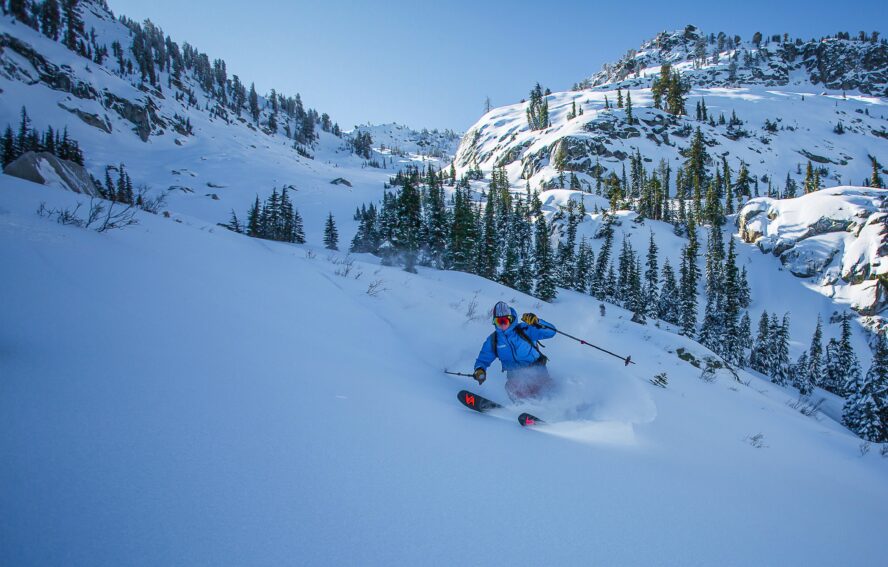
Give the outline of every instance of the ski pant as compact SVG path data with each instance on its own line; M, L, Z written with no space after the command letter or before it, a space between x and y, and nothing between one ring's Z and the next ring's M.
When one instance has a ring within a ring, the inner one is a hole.
M505 386L506 391L510 399L514 402L528 398L538 399L549 394L554 385L546 366L548 358L541 354L539 359L530 365L507 371L507 380Z

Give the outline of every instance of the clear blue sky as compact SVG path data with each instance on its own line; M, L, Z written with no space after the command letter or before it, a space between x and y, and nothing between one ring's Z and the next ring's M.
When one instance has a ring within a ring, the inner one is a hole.
M885 37L888 18L884 3L870 0L850 2L807 0L652 2L629 1L468 1L410 2L399 0L376 2L260 0L234 2L222 0L108 0L113 11L140 21L149 18L180 44L187 41L211 57L225 59L230 74L238 74L244 82L254 82L261 94L273 88L286 94L300 93L306 104L328 114L346 130L360 123L400 122L415 127L467 129L481 114L486 95L497 105L518 102L537 81L555 91L564 90L659 32L693 23L708 33L722 31L748 38L757 30L765 34L788 32L793 37L811 38L840 31L879 30Z

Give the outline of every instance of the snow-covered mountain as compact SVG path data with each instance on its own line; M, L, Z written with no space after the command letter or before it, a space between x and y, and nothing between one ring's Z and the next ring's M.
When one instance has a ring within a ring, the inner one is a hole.
M744 42L723 35L707 35L690 26L685 31L662 34L577 86L576 90L545 95L549 125L536 129L529 126L527 102L492 109L467 131L456 155L456 166L459 173L503 167L514 186L533 188L569 187L599 194L607 193L606 178L613 174L624 186L629 172L635 185L634 157L649 174L657 173L671 196L677 195L677 172L685 163L698 128L708 154L705 166L713 172L727 166L737 183L742 174L747 197L800 195L811 172L819 178L820 187L870 184L874 157L883 176L888 158L888 101L885 97L886 42L877 38L827 38L818 42L796 42L784 37ZM886 305L878 258L873 255L871 265L860 268L854 278L856 287L869 290L863 296L854 292L836 292L843 282L829 277L827 294L868 314L880 313ZM655 108L655 85L665 64L681 76L686 116ZM877 215L874 229L864 234L865 248L878 249L884 245L879 230L885 219ZM844 206L839 199L821 199L839 212ZM682 182L691 197L690 179L686 176ZM758 201L754 209L768 206Z
M347 132L325 113L304 106L299 94L257 93L252 107L247 79L228 74L223 61L214 59L186 43L176 43L150 22L139 24L123 17L117 19L102 0L84 0L77 5L84 31L77 39L80 53L67 47L62 36L58 42L8 15L0 16L0 129L7 125L17 132L23 107L27 110L31 127L42 132L48 127L61 131L64 127L84 152L86 170L101 181L107 168L123 164L136 187L155 197L163 195L168 210L214 222L227 222L232 211L243 217L256 196L263 198L286 185L304 218L307 235L319 241L328 212L348 226L356 202L375 201L381 196L384 182L399 168L411 164L441 166L449 162L455 149L455 133L412 129L401 125L363 126ZM355 148L353 135L361 130L371 135L367 148ZM144 64L148 56L153 57L152 66Z
M664 321L633 322L631 311L566 288L550 303L473 274L421 266L412 274L370 255L344 252L357 227L355 208L379 201L393 174L407 164L449 169L455 135L390 124L342 129L288 97L256 95L253 109L242 83L191 46L175 44L152 26L115 19L102 1L79 2L84 29L72 49L10 17L0 16L0 121L16 129L24 106L36 130L65 129L84 152L84 168L48 154L32 154L18 166L42 184L0 175L0 378L0 564L509 564L749 564L878 565L884 557L887 447L864 442L841 424L844 399L818 388L808 398L754 370L727 367L720 356ZM884 147L884 98L852 92L821 95L809 85L694 87L687 104L705 99L708 112L745 121L714 125L646 108L650 87L631 90L637 124L616 108L616 85L548 96L552 127L530 132L524 104L492 110L463 138L455 164L467 180L442 185L444 203L465 189L477 213L497 166L505 166L513 196L539 188L539 214L563 238L566 211L580 202L586 210L575 229L600 258L603 226L614 228L613 256L625 241L644 259L652 241L677 270L687 239L673 224L624 209L603 217L610 199L594 194L597 181L633 154L677 165L694 127L700 125L715 166L724 154L735 173L742 159L761 193L811 158L827 181L862 182ZM786 354L794 360L809 348L815 322L823 321L823 341L841 338L844 306L856 304L884 279L884 199L880 190L843 186L792 199L752 198L722 236L738 232L736 262L749 273L750 313L792 314ZM551 400L509 405L497 364L483 386L441 372L470 370L481 343L491 332L489 309L499 299L538 314L565 331L634 360L631 366L559 335L545 344L558 391ZM305 220L306 245L251 238L218 225L284 186ZM121 207L71 190L121 164L146 195L167 199L159 214L128 210L136 224L98 232ZM459 407L454 394L467 386L507 406L489 419ZM865 371L870 364L869 337L855 326L849 340ZM535 431L522 430L514 419L519 411L530 411L551 422ZM340 227L339 251L320 245L329 213ZM552 158L560 147L567 183L572 174L586 191L563 188ZM743 133L767 118L768 132ZM584 112L568 120L575 101ZM837 117L846 133L833 134ZM665 389L650 381L662 374Z
M373 145L381 154L398 158L410 157L431 158L436 160L433 164L449 163L455 155L461 136L450 130L440 131L436 129L431 130L425 129L418 131L404 125L392 123L390 124L356 126L350 134L360 132L369 134L373 141Z

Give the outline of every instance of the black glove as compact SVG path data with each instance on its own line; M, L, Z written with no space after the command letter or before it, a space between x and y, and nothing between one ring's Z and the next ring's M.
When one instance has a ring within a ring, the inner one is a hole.
M478 383L480 386L486 379L486 371L482 368L477 368L474 372L473 377Z
M533 313L526 313L522 315L522 321L527 324L535 327L539 327L539 318Z

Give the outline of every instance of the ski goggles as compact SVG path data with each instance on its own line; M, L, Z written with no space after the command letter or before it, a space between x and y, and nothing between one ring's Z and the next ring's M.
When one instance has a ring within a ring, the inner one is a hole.
M507 327L511 325L514 319L510 314L509 316L493 317L493 324L498 327Z

